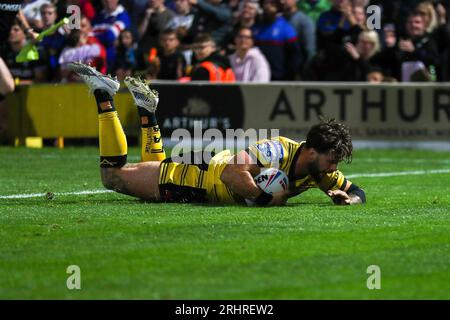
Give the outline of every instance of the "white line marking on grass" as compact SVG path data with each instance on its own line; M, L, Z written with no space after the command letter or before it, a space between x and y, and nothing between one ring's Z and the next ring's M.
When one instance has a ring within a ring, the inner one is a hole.
M80 195L90 195L99 194L110 193L114 191L108 190L104 190L100 189L98 190L89 190L73 192L68 192L54 193L55 196L61 196ZM27 198L44 197L48 194L45 193L36 193L32 194L22 194L10 195L0 196L0 199L23 199Z
M423 170L411 171L395 172L373 173L361 173L349 175L345 177L349 179L364 177L389 177L393 176L416 175L435 174L446 173L450 173L450 169L438 169L436 170ZM114 192L110 190L101 189L96 190L89 190L72 192L68 192L54 193L55 196L60 196L83 195L89 195L109 193ZM26 194L6 195L0 196L0 199L20 199L41 197L45 197L47 193L35 193L33 194Z
M391 158L376 158L378 159L370 158L357 158L359 159L354 159L354 162L367 162L372 163L381 162L385 162L390 163L388 162L397 163L401 162L412 163L432 163L434 164L439 163L446 164L450 164L450 159L428 159L424 158L416 159L411 159Z
M351 179L351 178L370 177L389 177L393 176L414 175L418 175L433 174L446 173L450 173L450 169L439 169L435 170L422 170L410 171L396 172L374 173L364 173L349 175L345 177Z

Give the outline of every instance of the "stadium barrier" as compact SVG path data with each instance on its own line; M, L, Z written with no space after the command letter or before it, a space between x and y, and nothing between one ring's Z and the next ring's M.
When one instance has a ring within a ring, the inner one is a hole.
M201 121L202 129L217 128L225 133L226 129L269 129L273 128L280 129L280 133L296 139L304 138L309 127L317 122L319 116L324 115L346 122L351 127L353 139L374 146L431 144L448 145L450 138L450 86L446 84L390 84L374 85L358 83L282 83L260 84L220 84L198 83L183 84L162 82L154 84L161 97L157 116L164 136L171 136L173 129L184 128L193 131L195 121ZM88 95L87 87L83 84L42 84L21 87L6 100L10 108L8 136L23 141L28 137L57 138L86 138L98 136L98 124L94 97ZM131 97L126 89L122 89L115 98L115 104L127 136L138 136L139 132L138 116Z

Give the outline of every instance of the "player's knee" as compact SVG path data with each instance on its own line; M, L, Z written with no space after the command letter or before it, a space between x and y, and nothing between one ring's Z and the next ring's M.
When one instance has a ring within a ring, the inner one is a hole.
M101 168L101 178L103 186L107 189L112 190L116 190L118 186L118 183L119 179L118 174L119 168Z

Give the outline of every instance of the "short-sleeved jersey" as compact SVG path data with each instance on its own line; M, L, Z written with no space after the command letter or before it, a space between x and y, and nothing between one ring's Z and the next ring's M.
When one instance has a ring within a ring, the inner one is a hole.
M256 159L258 166L268 168L274 167L286 172L290 181L290 189L296 193L300 193L312 188L319 188L324 191L331 190L341 189L345 188L345 176L338 170L328 174L324 174L319 181L315 181L312 176L299 177L295 177L295 166L303 146L305 145L305 141L297 142L285 137L280 136L270 139L261 140L248 148L247 153Z
M189 161L185 161L180 158L168 158L162 161L160 169L159 184L161 200L171 202L190 202L231 203L243 203L244 199L230 190L221 179L222 172L234 156L230 150L225 150L213 156L207 163L202 161L193 163L195 151ZM247 149L249 155L255 157L257 164L261 167L275 167L286 172L290 180L290 190L294 194L303 192L310 188L318 187L323 191L339 189L345 187L345 179L342 173L338 171L325 175L317 182L311 176L295 177L295 165L304 142L296 142L284 137L278 137L272 139L259 141Z

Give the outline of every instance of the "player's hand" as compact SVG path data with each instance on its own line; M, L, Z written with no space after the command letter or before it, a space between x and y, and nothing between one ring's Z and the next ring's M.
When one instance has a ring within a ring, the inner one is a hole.
M339 205L349 205L353 202L352 201L349 195L345 192L341 190L329 190L328 189L327 194L331 198L334 204Z
M269 203L268 206L285 206L288 199L287 194L283 191L281 192L277 192L273 194L273 198L272 199Z

